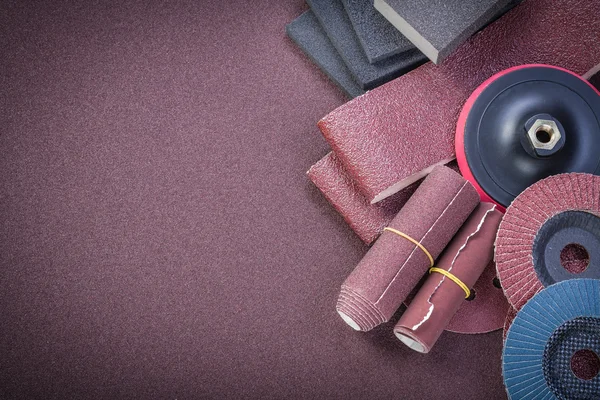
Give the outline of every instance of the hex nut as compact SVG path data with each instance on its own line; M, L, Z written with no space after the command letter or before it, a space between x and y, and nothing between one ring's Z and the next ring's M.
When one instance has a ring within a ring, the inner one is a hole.
M540 157L547 157L557 152L564 146L565 140L563 129L561 124L549 115L543 114L532 118L526 125L530 127L527 130L527 138L536 155Z

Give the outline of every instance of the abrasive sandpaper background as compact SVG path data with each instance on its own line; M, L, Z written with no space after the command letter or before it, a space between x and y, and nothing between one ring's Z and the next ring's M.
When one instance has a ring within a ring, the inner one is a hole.
M427 357L412 352L392 337L389 324L368 334L353 334L335 313L334 304L342 281L368 250L306 177L306 170L329 151L315 126L316 120L347 100L285 35L284 26L306 10L303 1L158 1L40 2L0 1L0 270L0 355L0 398L83 399L180 398L245 399L266 398L395 398L401 390L404 399L496 399L504 396L500 365L501 333L473 336L445 334Z
M484 81L496 73L513 66L530 63L544 63L566 68L578 74L585 74L600 61L600 47L596 44L600 33L600 21L597 17L597 2L584 0L526 0L467 41L439 66L428 63L342 106L322 119L319 124L324 135L349 174L367 197L371 200L394 184L436 162L454 156L454 137L459 112L469 95Z

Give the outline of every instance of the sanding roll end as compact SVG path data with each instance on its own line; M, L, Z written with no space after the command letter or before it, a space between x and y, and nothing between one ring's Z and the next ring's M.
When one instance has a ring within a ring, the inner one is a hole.
M378 309L371 303L355 292L346 288L342 287L336 307L337 312L340 316L349 326L358 331L368 331L387 321Z
M352 328L357 331L360 331L361 329L360 325L357 324L351 317L347 315L342 311L338 310L338 313L345 323L349 325Z
M399 328L394 329L394 333L397 338L410 348L420 353L427 354L430 350L426 344L419 340L419 338L411 334L411 331L401 327L397 327Z

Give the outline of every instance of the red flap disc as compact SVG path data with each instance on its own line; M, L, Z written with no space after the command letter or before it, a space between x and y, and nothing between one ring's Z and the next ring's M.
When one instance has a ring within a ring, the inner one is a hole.
M543 65L525 65L508 69L491 77L473 92L462 109L457 126L455 146L458 164L462 175L475 186L484 201L493 202L504 208L508 206L517 195L536 182L549 176L569 172L581 172L600 174L600 154L597 150L600 146L600 93L588 82L574 73L561 68Z
M550 286L561 281L577 278L587 278L600 279L600 176L580 173L569 173L549 177L536 183L521 193L507 209L498 231L495 244L495 259L499 278L507 299L516 310L520 310L526 302L545 287Z

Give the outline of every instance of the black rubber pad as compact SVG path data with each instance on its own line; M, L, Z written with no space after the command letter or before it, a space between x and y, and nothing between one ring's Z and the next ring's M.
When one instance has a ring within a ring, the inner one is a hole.
M517 70L501 76L489 84L479 95L471 107L465 123L464 136L465 155L469 168L480 187L495 201L506 207L524 190L534 183L549 176L569 172L583 172L600 174L600 156L597 151L600 146L600 97L584 80L570 73L558 69L545 67L531 67ZM565 145L560 151L549 157L541 158L531 154L526 142L526 124L531 117L541 114L550 114L560 121L565 130Z
M349 18L340 0L307 0L307 2L324 29L331 41L350 70L358 84L365 90L370 90L399 76L413 69L427 61L426 57L417 50L411 50L373 64L369 62L355 33Z
M308 10L285 27L288 35L317 66L336 84L350 97L356 97L365 93L356 83L347 67L331 43L325 32L320 25L313 12Z
M380 61L403 52L416 49L416 47L374 8L372 0L341 0L351 22L355 32L368 59L372 63Z

